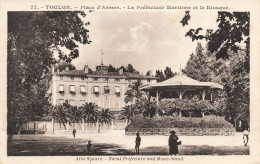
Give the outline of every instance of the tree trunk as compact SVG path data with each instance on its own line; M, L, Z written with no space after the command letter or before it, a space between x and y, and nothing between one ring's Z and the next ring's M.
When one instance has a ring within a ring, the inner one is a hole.
M234 126L237 131L237 125L236 120L237 122L236 118L232 119L234 120Z
M22 124L20 123L19 123L19 130L18 134L19 136L21 132L21 128Z
M182 114L180 109L179 114L179 116L182 117Z

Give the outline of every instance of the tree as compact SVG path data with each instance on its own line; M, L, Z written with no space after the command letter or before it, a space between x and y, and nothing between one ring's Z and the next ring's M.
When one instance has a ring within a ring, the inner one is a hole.
M156 114L158 111L157 112L157 107L156 102L151 102L147 99L146 98L142 98L139 104L140 104L139 107L140 110L141 108L142 115L145 117L153 118Z
M14 121L22 118L25 121L29 119L36 108L35 107L32 97L36 97L40 94L33 89L39 86L39 84L48 72L51 65L56 63L60 60L63 60L68 63L79 56L78 46L76 43L88 44L92 41L88 41L88 31L86 27L89 23L82 22L81 18L86 16L84 12L74 12L67 11L63 12L8 12L8 43L7 47L8 51L7 63L7 75L8 83L7 87L8 121L8 128L14 125L16 121ZM58 60L53 56L56 52L58 55Z
M83 109L85 114L84 118L90 123L92 123L92 124L97 122L97 119L99 116L98 106L95 104L91 102L89 103L85 103L83 106L79 107Z
M106 124L110 126L112 123L112 121L114 117L110 111L108 110L110 109L104 109L102 108L100 112L99 119L100 122L103 127L103 124Z
M117 72L117 69L111 65L109 65L108 68L108 72Z
M244 66L246 59L245 51L240 51L237 53L230 51L228 53L229 59L216 59L215 56L210 55L210 52L208 51L198 54L196 50L196 55L192 54L183 72L185 72L188 76L200 81L211 81L219 83L223 85L224 87L223 91L216 92L214 102L212 105L212 109L215 109L217 114L225 117L227 120L235 125L237 120L241 120L249 122L249 74ZM197 50L200 49L198 44Z
M207 48L210 55L214 55L216 60L209 58L213 64L208 67L213 73L215 76L212 80L217 81L224 85L224 91L223 93L224 97L220 98L218 101L226 102L226 105L222 107L226 106L225 115L226 119L236 125L236 120L240 119L245 120L249 123L249 77L250 65L249 61L250 45L249 26L250 22L250 16L249 12L218 12L218 19L217 17L218 28L214 31L210 29L206 29L206 35L201 35L199 31L204 30L200 27L196 29L191 29L185 34L193 39L192 41L200 39L205 39L208 45ZM188 11L181 22L183 26L187 25L189 19L184 19L188 17L191 18ZM221 106L219 102L214 105L220 107Z
M233 52L238 53L241 48L243 49L242 43L245 44L246 54L245 53L246 59L244 66L248 73L250 68L249 63L249 55L250 39L249 35L250 13L248 12L234 12L232 13L224 11L220 11L222 12L218 12L218 19L217 17L218 28L214 31L211 29L206 29L206 34L201 36L200 31L203 30L200 26L196 29L191 29L187 32L185 36L191 37L192 41L200 39L205 39L208 43L208 50L212 53L214 53L217 59L221 58L225 59L229 57L228 50L232 50ZM181 20L182 26L188 25L188 21L190 20L190 13L186 11L185 17Z
M156 70L155 78L156 77L160 78L156 81L160 82L164 81L166 79L163 72L160 70Z
M173 73L170 67L167 66L164 71L165 79L166 80L174 76L175 75L177 74L175 73Z
M125 98L124 100L126 104L130 102L131 104L133 103L138 104L140 99L145 95L145 92L139 89L141 85L143 85L141 81L142 80L138 80L134 82L133 81L130 85L129 83L128 89L129 88L126 92L125 94Z
M212 81L214 76L214 72L209 69L213 66L210 66L214 63L210 61L215 61L214 59L212 60L213 56L212 58L209 54L210 53L204 52L204 48L202 47L201 43L198 43L196 48L196 52L195 54L193 53L191 54L189 59L184 70L182 70L187 76L199 81Z
M77 68L75 66L70 63L67 63L63 61L59 62L55 67L55 73L57 70L61 71L66 69L66 66L67 68L68 66L69 70L74 70Z
M126 119L129 123L129 121L133 121L135 113L133 107L133 105L126 105L123 110L121 114L120 112L119 118L122 119Z
M165 115L168 116L173 114L174 112L175 114L175 102L174 104L175 99L162 99L158 104L157 106L158 110L158 114L161 116Z
M53 119L62 124L66 130L66 123L70 121L69 120L68 112L70 108L65 104L58 104L60 105L53 106L51 107L49 112L48 117Z
M123 69L123 72L138 73L139 75L139 72L131 65L133 64L129 64L126 66L122 66L118 68L117 69L118 72L118 69Z
M71 123L80 123L85 116L85 114L84 109L79 107L79 108L76 106L70 106L68 112L68 122ZM74 124L73 125L74 127Z
M132 65L133 64L128 64L127 69L128 72L133 73L136 71Z
M228 111L226 116L228 120L236 124L236 120L240 120L247 121L249 124L249 105L250 99L249 101L250 95L250 78L249 74L245 68L244 70L244 66L246 59L247 61L245 53L241 52L239 53L233 53L229 54L230 56L230 69L229 76L226 77L226 84L225 88L227 92L227 107Z
M148 72L147 70L146 76L152 76L152 71L150 69Z
M123 69L123 72L128 72L127 67L123 66L122 66L118 68L117 67L117 72L119 69Z

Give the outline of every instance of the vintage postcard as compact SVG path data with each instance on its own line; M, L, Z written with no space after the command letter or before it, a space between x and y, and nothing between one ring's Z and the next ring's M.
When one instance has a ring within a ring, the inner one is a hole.
M1 62L0 66L1 80L0 99L1 117L1 146L0 163L173 163L260 163L259 93L260 29L260 1L256 0L248 2L242 0L226 1L127 1L97 1L91 0L73 1L60 1L0 0L1 22Z

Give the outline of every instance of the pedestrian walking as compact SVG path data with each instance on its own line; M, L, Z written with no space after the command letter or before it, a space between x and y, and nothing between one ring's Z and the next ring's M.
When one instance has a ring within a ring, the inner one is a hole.
M178 151L178 145L182 144L181 143L181 141L178 142L178 138L179 139L177 136L175 131L171 131L170 133L171 135L169 137L169 142L168 140L169 148L169 154L172 155L174 154L176 157L176 154L180 153Z
M75 139L76 132L76 129L73 129L73 132L72 132Z
M87 147L88 153L89 154L91 154L92 153L91 148L92 146L91 141L88 141Z
M135 147L135 153L138 154L139 154L139 149L141 141L141 138L138 131L136 134Z
M243 136L244 146L247 146L249 139L249 132L247 127L243 132Z
M99 122L98 127L98 133L100 133L100 128L101 124Z

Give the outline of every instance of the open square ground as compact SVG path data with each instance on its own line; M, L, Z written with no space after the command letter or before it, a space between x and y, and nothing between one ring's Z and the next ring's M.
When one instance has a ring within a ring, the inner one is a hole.
M113 131L101 131L101 133L93 133L76 135L76 139L72 135L15 135L13 138L11 143L8 143L8 156L56 156L71 155L69 156L78 155L134 155L134 150L135 136L125 136L123 130ZM243 146L242 133L237 133L233 136L179 136L183 144L179 146L179 155L250 155L249 146ZM140 149L140 155L168 155L168 136L141 136L142 139ZM92 150L92 154L88 154L86 148L87 143L90 139L93 145Z

